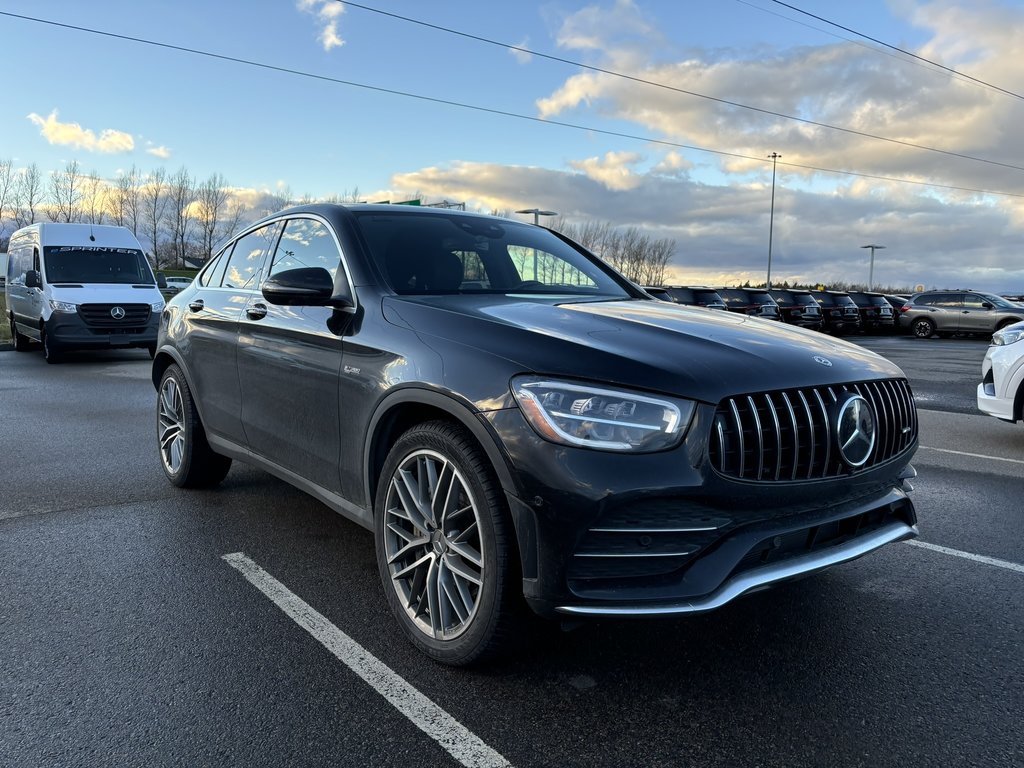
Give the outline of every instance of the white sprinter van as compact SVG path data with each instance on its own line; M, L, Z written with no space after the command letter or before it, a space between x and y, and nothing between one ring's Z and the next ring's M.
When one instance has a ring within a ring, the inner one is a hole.
M58 362L67 350L124 347L147 348L152 356L155 352L159 319L164 307L164 300L142 247L130 230L117 226L59 223L38 223L19 229L11 236L5 293L12 336L16 350L27 350L31 340L41 341L46 361Z

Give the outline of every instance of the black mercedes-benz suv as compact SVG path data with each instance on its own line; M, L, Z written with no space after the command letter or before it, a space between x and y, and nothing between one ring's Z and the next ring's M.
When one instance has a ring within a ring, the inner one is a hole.
M157 437L161 463L170 482L183 487L214 486L235 459L262 467L373 532L381 580L395 619L415 645L440 662L465 665L505 649L522 634L523 603L547 618L662 616L708 611L748 592L861 556L885 544L916 536L915 510L907 495L918 431L913 396L900 369L871 352L822 335L754 318L655 301L592 254L555 232L513 221L446 210L367 205L313 205L282 211L249 227L225 246L163 312L152 376L157 392Z

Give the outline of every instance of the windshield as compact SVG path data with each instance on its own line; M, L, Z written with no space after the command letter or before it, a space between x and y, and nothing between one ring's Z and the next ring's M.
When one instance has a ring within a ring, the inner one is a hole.
M590 259L548 231L516 222L455 215L359 212L356 220L374 259L395 292L404 295L490 293L613 298L628 298L632 295L601 265Z
M983 299L991 303L995 308L1004 309L1008 309L1017 308L1017 305L1001 297L993 295L983 295Z
M142 250L94 246L46 246L44 252L46 278L52 284L68 283L131 284L155 285L155 280L147 260Z

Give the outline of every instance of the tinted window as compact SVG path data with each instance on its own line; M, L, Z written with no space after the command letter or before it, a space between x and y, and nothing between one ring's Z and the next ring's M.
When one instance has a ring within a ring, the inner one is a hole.
M722 305L725 303L719 293L713 290L707 290L695 289L694 292L695 297L698 303L704 305L713 304Z
M304 218L289 220L286 224L275 254L269 275L273 275L285 270L309 267L320 267L326 269L334 278L340 262L340 254L331 231L327 226L317 220Z
M810 293L793 293L793 299L794 303L801 306L819 306L817 301Z
M780 306L789 307L795 305L796 302L792 294L791 295L788 291L778 290L771 291L771 295Z
M868 307L872 305L871 299L866 295L862 293L850 293L849 296L859 307Z
M258 283L259 272L265 256L278 232L278 225L274 223L262 227L240 238L235 244L229 260L222 283L224 287L239 289L254 289Z
M51 283L145 284L154 285L155 281L142 250L93 246L45 246L44 253L47 280Z
M358 224L373 258L393 289L399 294L466 293L482 292L626 297L630 294L602 267L548 231L511 221L499 223L467 216L405 213L367 213L356 213Z
M836 305L841 306L852 306L856 307L856 304L850 296L843 294L845 295L840 295L834 296L835 301Z
M890 305L884 296L873 296L869 297L871 305L879 307L889 307Z
M694 304L697 300L693 290L685 288L673 288L667 288L668 293L678 302L685 304Z
M774 304L774 301L767 291L747 291L747 293L750 298L751 302L761 304Z
M741 289L721 289L717 291L725 303L729 306L745 306L751 303L745 291Z

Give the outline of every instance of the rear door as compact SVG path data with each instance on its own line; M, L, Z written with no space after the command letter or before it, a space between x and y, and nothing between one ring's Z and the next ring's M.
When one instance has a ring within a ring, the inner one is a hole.
M259 284L264 262L268 253L276 242L281 225L277 222L265 225L245 234L227 246L214 263L200 275L184 309L186 320L190 327L186 350L189 370L207 430L240 444L245 442L241 421L241 407L242 397L237 366L237 347L240 318Z

